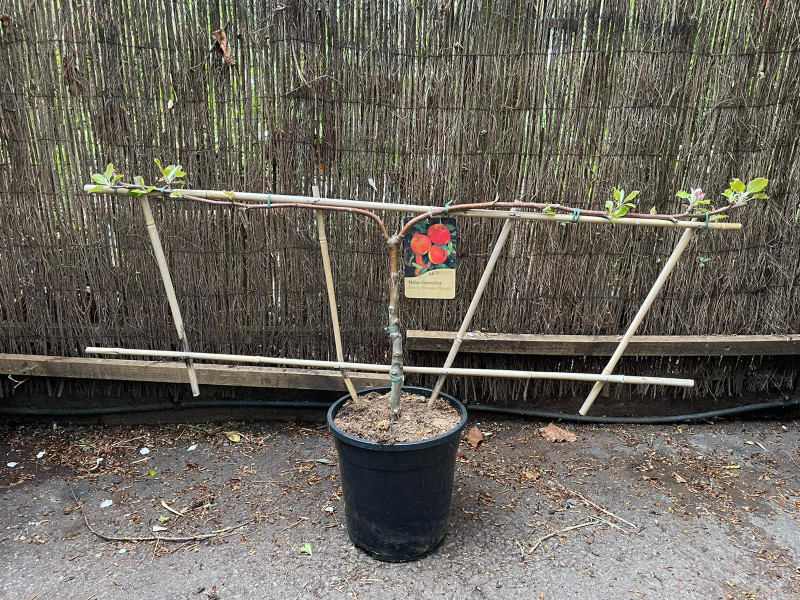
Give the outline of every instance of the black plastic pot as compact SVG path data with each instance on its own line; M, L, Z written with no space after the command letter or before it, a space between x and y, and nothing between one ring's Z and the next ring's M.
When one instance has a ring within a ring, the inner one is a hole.
M458 410L461 416L458 426L443 435L427 440L386 445L364 440L345 433L334 424L334 418L350 396L339 399L328 411L328 424L336 441L348 534L355 545L377 559L392 562L412 561L435 551L446 535L451 502L456 458L461 432L466 422L467 412L463 404L447 394L439 395ZM404 391L429 396L431 389L403 386ZM370 392L387 393L390 387L380 387L359 391L359 396Z

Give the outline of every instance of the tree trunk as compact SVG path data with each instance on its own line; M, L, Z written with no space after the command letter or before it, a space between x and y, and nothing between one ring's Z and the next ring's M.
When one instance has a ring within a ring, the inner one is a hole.
M401 270L400 251L403 239L393 235L389 242L390 258L390 294L388 312L388 325L387 330L392 347L391 382L390 407L392 412L396 417L400 412L400 394L403 382L403 342L399 315Z

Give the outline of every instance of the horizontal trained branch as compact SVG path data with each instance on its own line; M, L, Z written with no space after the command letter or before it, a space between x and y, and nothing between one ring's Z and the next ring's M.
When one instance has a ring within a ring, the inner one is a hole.
M250 209L256 206L243 204L256 202L263 205L264 209L285 207L320 208L357 209L368 211L387 211L409 213L432 217L458 212L461 216L485 218L516 218L522 220L593 223L597 224L687 229L740 230L742 224L711 221L681 221L669 215L659 216L632 213L628 216L612 219L607 216L598 216L601 211L582 211L572 214L550 214L542 212L528 212L548 206L544 204L523 202L490 202L475 204L440 207L326 198L318 198L294 195L208 190L184 189L176 192L187 199L200 201L215 200L214 204ZM141 190L120 186L85 185L85 192L127 195ZM177 190L155 189L146 193L152 196L165 196ZM572 212L579 209L568 209Z

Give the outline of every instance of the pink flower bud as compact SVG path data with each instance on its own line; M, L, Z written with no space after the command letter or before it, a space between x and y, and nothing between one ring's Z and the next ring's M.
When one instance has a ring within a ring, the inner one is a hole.
M697 188L692 190L692 194L698 199L696 200L704 200L704 193L702 189L701 188Z

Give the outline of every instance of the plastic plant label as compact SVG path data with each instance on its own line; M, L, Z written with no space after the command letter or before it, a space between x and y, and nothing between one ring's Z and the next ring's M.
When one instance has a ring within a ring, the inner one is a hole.
M417 223L404 238L404 266L405 294L407 298L428 299L454 299L456 290L456 279L455 274L457 251L457 234L455 217L435 217ZM405 222L409 221L412 217L406 217Z

